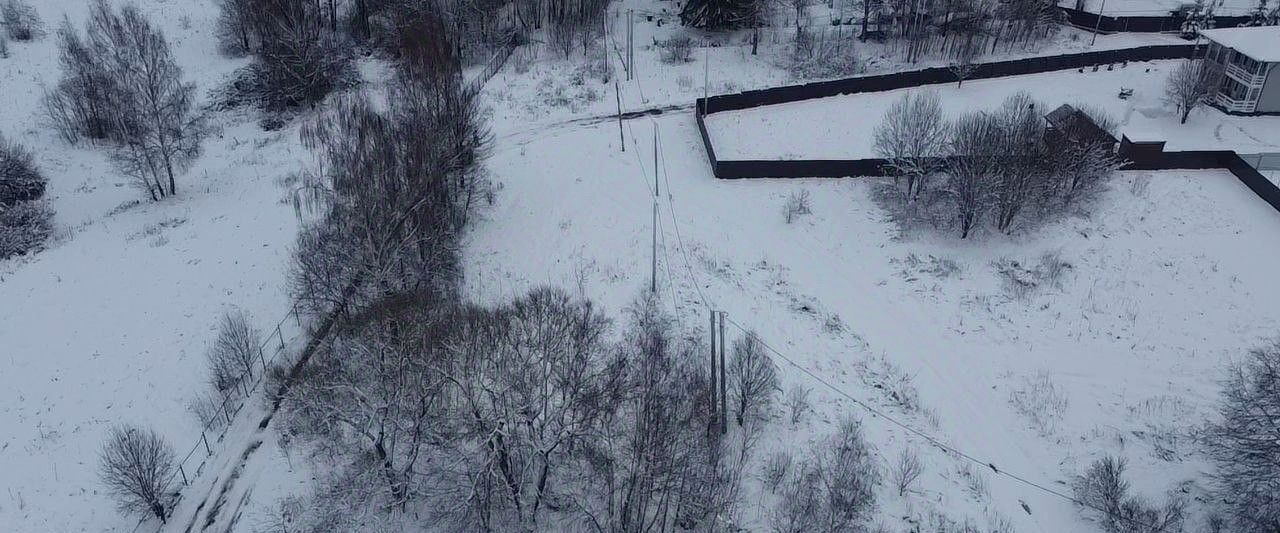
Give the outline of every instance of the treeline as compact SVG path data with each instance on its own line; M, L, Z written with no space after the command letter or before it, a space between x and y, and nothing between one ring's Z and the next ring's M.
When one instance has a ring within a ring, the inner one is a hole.
M1049 214L1072 205L1113 174L1122 163L1114 153L1114 138L1109 135L1115 123L1102 112L1086 108L1068 108L1052 125L1045 117L1051 111L1023 91L1010 96L996 110L969 112L949 122L943 115L937 92L906 94L889 108L882 123L875 130L874 149L904 186L893 199L904 212L955 228L964 239L984 223L1005 234L1014 230L1019 224L1036 222Z

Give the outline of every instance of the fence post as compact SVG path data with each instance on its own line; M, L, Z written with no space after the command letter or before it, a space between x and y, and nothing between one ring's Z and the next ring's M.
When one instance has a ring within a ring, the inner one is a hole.
M231 417L229 412L227 408L227 402L225 397L223 403L222 401L223 412L229 426L231 421Z
M185 471L182 464L179 465L179 470L183 480L183 485L185 486L189 484L187 477L185 474Z
M261 345L259 348L259 352L260 360L261 362L265 373L267 369L267 365L263 354L263 348Z
M245 382L243 375L239 381L242 391L246 398L249 396L249 391L248 387Z
M280 345L280 351L284 351L285 347L282 334L281 329L279 325L277 325L277 334Z
M202 441L205 447L206 447L207 455L212 456L211 448L208 443L207 440L206 432L202 430Z
M300 317L298 310L298 303L295 301L293 305L293 313L296 322L299 328L301 328L301 324Z

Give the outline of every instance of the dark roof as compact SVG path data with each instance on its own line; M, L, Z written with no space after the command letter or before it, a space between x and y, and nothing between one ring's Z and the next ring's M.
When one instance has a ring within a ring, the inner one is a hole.
M1113 143L1117 142L1115 137L1097 125L1089 115L1067 104L1063 104L1045 116L1048 125L1069 140L1077 142L1102 142Z

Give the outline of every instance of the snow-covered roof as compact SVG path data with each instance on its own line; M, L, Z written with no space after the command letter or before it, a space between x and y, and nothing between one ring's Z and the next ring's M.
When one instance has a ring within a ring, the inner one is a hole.
M1224 46L1229 47L1255 60L1266 62L1280 62L1280 26L1258 26L1256 27L1223 28L1203 30L1198 33L1203 36Z

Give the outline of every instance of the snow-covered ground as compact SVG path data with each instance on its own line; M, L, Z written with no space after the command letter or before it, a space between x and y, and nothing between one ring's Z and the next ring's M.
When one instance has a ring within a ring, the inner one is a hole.
M178 181L179 197L158 203L147 202L109 162L104 147L66 145L41 121L39 97L60 78L54 30L65 12L79 28L89 5L81 0L44 0L33 2L50 34L35 43L9 43L10 58L0 60L0 131L36 151L38 164L50 179L50 195L61 235L46 250L28 258L0 262L0 474L0 530L23 533L75 531L132 530L137 520L119 515L96 477L99 446L112 423L127 422L154 427L184 453L199 438L199 426L185 404L205 387L204 353L223 308L234 305L249 311L264 328L282 318L291 307L284 286L287 260L298 225L279 180L312 159L298 144L296 129L263 133L252 114L215 114L210 117L219 131L204 142L204 155ZM202 97L244 62L217 55L212 34L216 13L213 2L146 2L139 6L167 34L177 60Z
M1154 61L1115 66L1115 70L1071 70L955 83L892 91L846 95L711 114L705 119L718 159L854 159L875 157L871 132L881 121L886 108L908 91L937 90L945 113L952 118L969 111L995 109L1008 95L1025 90L1046 106L1045 114L1063 103L1082 103L1107 112L1120 123L1119 132L1146 139L1167 139L1166 150L1229 149L1243 153L1280 152L1280 116L1231 116L1207 105L1194 110L1184 125L1172 107L1164 102L1164 83L1169 71L1177 66L1178 61ZM1122 87L1135 90L1128 100L1117 97Z
M1192 419L1205 409L1221 359L1253 343L1275 317L1273 289L1261 282L1277 251L1255 244L1280 230L1280 220L1226 174L1153 174L1144 194L1139 174L1126 174L1105 196L1091 219L1074 218L1015 238L985 237L970 243L936 235L904 241L869 198L867 181L763 181L728 183L711 179L690 113L674 109L659 117L664 145L660 278L670 306L691 325L706 322L700 295L826 380L1004 468L1038 479L1057 480L1121 441L1134 463L1140 489L1152 494L1193 473L1199 464L1158 462L1132 431L1159 417ZM224 307L244 307L264 326L282 318L290 307L285 286L289 250L298 226L281 180L313 160L297 143L296 124L279 132L262 132L251 113L213 113L219 132L204 142L205 153L181 179L177 199L148 203L111 166L102 147L65 145L41 122L38 99L58 78L56 40L50 35L33 44L9 43L11 58L0 60L0 131L36 151L63 234L35 256L0 264L0 532L133 531L137 520L118 514L96 478L98 449L109 425L126 421L154 427L184 453L199 431L185 403L204 388L203 355ZM615 112L613 84L571 82L572 64L543 55L514 59L486 89L496 141L488 167L503 189L467 240L468 288L477 298L494 299L543 283L578 285L616 312L647 284L652 164L649 118L626 122L628 152L618 152L616 122L591 118ZM910 443L930 459L922 488L903 500L885 490L883 521L904 530L897 517L935 510L985 521L998 512L1028 530L1081 529L1070 506L967 468L881 421L865 417L870 437L888 459ZM649 43L678 31L668 24L637 20L637 78L620 84L624 109L688 105L703 92L704 73L711 94L793 81L777 59L786 52L785 37L771 37L753 57L742 34L696 51L690 64L663 66ZM256 431L251 407L170 524L177 532L214 511L190 508L222 479L243 479L226 496L234 506L215 518L222 531L252 531L279 498L305 490L306 475L279 448L273 433ZM214 42L215 3L205 0L141 0L142 10L168 35L179 63L202 96L245 62L218 55ZM1074 265L1059 287L1010 300L990 262L1005 258L1033 261L1053 249ZM856 407L783 365L786 382L813 388L819 412L797 428L778 421L759 456L810 439ZM1009 405L1012 392L1043 371L1070 399L1070 407L1046 439ZM79 28L88 5L80 0L33 0L50 33L65 13ZM787 192L812 190L815 214L793 225L783 225L780 209ZM1015 55L1086 49L1089 40L1069 30L1045 48ZM1097 47L1122 47L1168 40L1165 36L1100 36ZM919 393L920 405L902 407L876 386ZM903 66L872 47L865 51L871 71ZM626 0L615 8L661 9L652 0ZM262 446L241 468L237 453ZM943 278L944 257L960 270Z
M1075 216L1010 237L986 235L965 242L941 233L903 238L871 198L872 180L714 180L709 173L691 114L657 118L663 146L658 269L662 299L694 329L707 320L701 296L799 363L847 392L1008 471L1066 492L1065 480L1105 452L1128 457L1137 490L1155 498L1182 480L1204 481L1185 430L1209 412L1223 364L1274 331L1280 287L1270 282L1280 250L1265 245L1280 231L1280 216L1229 174L1218 172L1123 173L1111 184L1088 216ZM645 120L627 126L628 152L618 151L616 124L553 128L516 143L499 143L488 165L503 185L497 205L467 240L468 284L473 293L495 300L547 282L580 288L616 312L648 286L651 230L652 128ZM909 528L902 516L926 517L931 510L983 523L998 513L1021 531L1088 530L1070 504L948 457L918 439L855 406L781 361L785 385L813 388L819 413L798 428L775 420L759 458L776 448L794 450L848 413L860 415L886 463L907 446L923 450L928 467L922 486L904 499L884 489L882 520L896 531ZM1035 269L1045 254L1055 254L1070 265L1059 281L1025 293L1009 289L997 265ZM787 194L810 190L814 214L788 226L780 212ZM894 401L888 391L919 395L918 405ZM763 529L758 508L747 511L747 527Z

